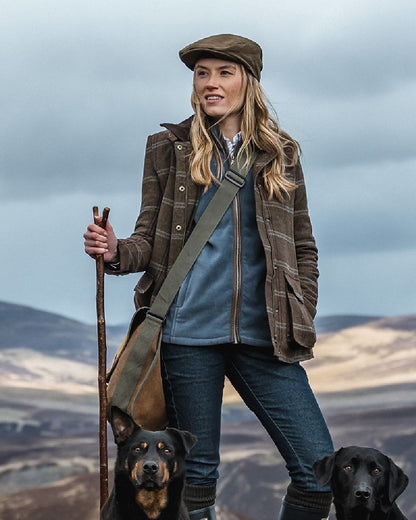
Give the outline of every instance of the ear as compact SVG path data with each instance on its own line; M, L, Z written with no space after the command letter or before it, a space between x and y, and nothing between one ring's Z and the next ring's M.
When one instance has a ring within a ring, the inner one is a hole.
M131 417L127 414L117 407L113 406L111 409L111 417L110 421L114 436L115 444L119 444L127 439L132 435L135 430L141 428L136 425Z
M339 453L335 451L332 455L326 456L321 459L317 460L313 465L313 469L317 482L320 486L324 486L331 480L333 473L336 455Z
M179 430L175 428L170 427L165 430L176 436L174 437L179 441L183 448L186 454L188 454L197 441L197 437L191 433L187 431Z
M407 476L400 467L395 464L391 458L387 457L388 462L390 467L388 479L389 483L388 488L388 496L390 503L393 503L397 498L406 488L409 480Z

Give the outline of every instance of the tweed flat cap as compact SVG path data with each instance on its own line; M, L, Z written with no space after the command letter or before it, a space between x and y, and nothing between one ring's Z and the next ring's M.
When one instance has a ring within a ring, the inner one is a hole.
M235 62L242 64L246 69L250 73L258 80L260 80L262 65L262 49L257 43L251 40L237 35L229 34L220 34L207 37L190 44L182 49L179 53L180 59L193 71L197 60L207 57L212 57Z

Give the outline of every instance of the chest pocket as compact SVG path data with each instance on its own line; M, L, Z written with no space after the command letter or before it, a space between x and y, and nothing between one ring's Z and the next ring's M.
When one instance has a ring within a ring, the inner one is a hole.
M141 277L136 285L134 289L134 302L136 308L145 307L149 307L152 293L154 278L149 272L145 272Z

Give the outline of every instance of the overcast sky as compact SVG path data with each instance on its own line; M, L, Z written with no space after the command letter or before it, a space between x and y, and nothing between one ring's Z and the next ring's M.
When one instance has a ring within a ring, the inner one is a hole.
M0 204L1 242L0 299L55 312L90 323L95 322L95 265L83 252L82 234L91 217L93 205L110 206L112 223L121 238L131 234L140 204L140 184L146 135L159 131L160 122L178 122L189 116L192 73L178 60L178 50L190 42L211 34L235 32L256 40L264 50L263 86L279 117L281 126L301 142L311 217L320 253L320 315L341 314L397 315L415 313L416 265L416 58L416 3L412 0L256 0L226 1L215 3L196 0L111 1L99 0L3 0L0 4L0 50L2 74L0 85ZM133 310L132 291L139 274L106 278L106 322L114 324L128 321Z

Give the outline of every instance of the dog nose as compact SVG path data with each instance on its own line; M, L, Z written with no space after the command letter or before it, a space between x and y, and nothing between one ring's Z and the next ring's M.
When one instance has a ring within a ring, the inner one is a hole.
M371 489L366 486L362 486L355 491L355 496L358 498L366 499L367 500L370 498L371 494Z
M143 465L143 471L148 474L155 474L158 470L159 468L157 462L153 461L146 461Z

